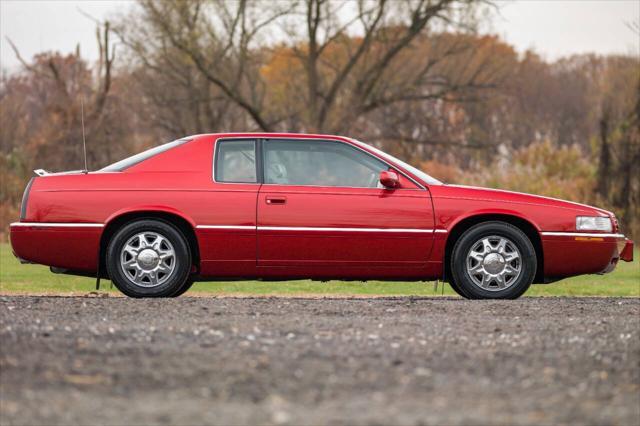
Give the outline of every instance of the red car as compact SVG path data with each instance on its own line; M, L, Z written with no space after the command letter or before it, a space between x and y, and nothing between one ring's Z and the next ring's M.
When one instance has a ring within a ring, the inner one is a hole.
M614 213L572 202L513 192L444 184L419 170L367 144L345 137L318 135L249 133L197 135L164 144L94 172L49 173L39 170L25 190L19 222L11 224L11 242L15 255L24 262L50 265L52 272L107 277L126 295L136 297L170 297L184 293L195 280L263 279L420 280L443 279L465 298L518 298L534 283L547 283L574 275L611 272L619 260L632 261L633 243L621 234Z

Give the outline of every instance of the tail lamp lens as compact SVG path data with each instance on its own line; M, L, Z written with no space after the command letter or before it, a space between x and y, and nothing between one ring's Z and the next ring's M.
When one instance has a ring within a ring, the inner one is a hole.
M29 195L30 190L35 178L31 178L27 185L23 194L21 205L20 216L20 221L24 221L26 219L27 207L27 206Z

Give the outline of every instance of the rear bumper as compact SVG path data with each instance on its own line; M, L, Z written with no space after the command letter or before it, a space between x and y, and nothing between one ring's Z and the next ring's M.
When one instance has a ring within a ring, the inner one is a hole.
M66 269L82 271L97 271L98 252L103 228L103 224L67 223L32 223L18 222L10 224L10 239L14 255L23 263L34 263Z
M610 234L567 232L541 232L544 257L544 272L545 278L561 278L585 274L600 274L610 272L614 270L619 260L629 261L633 260L633 242L621 234Z

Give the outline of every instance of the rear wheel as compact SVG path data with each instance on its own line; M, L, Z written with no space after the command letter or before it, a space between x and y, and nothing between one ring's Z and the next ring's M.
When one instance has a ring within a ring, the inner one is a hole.
M519 228L504 222L487 222L476 225L465 232L455 244L451 258L451 269L454 281L459 290L459 294L472 299L514 299L520 297L529 287L535 278L537 263L535 250L530 240Z
M187 242L181 232L168 223L158 220L139 220L126 225L116 232L108 245L106 263L109 276L119 290L128 296L135 297L170 297L182 289L189 277L191 266L191 256Z

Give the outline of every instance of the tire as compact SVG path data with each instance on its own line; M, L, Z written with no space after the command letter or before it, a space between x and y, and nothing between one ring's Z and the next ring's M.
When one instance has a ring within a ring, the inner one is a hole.
M193 277L189 276L181 288L178 289L175 293L170 296L173 297L178 297L182 295L190 289L194 283L194 281Z
M160 220L146 219L129 223L120 228L111 239L107 248L106 259L107 271L111 280L121 292L130 297L170 297L183 288L190 275L192 262L189 247L185 238L179 230L169 223Z
M454 281L453 277L450 277L448 282L452 289L460 296L464 298L469 299L469 296L467 296L457 283Z
M452 280L460 290L459 294L470 299L516 299L526 292L535 278L537 266L536 252L530 240L519 228L505 222L493 221L476 225L464 232L457 241L452 251L451 262Z

